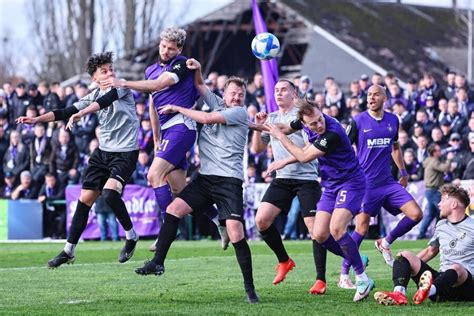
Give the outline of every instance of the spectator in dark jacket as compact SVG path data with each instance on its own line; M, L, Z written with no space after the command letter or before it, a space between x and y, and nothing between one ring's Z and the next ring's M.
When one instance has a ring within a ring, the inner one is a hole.
M49 85L47 82L43 81L39 83L38 88L39 91L43 97L43 107L42 105L43 110L39 112L41 113L40 114L51 111L63 108L63 105L59 97L56 93L50 91Z
M138 185L145 186L149 186L148 180L147 177L148 172L150 163L150 161L148 153L144 150L140 150L139 154L136 168L132 175L133 183Z
M43 232L44 237L59 238L65 238L66 209L64 204L53 204L52 202L65 199L65 188L60 185L54 174L46 173L44 177L44 183L41 187L38 194L38 202L43 203Z
M13 191L11 196L12 200L25 199L36 199L37 195L37 191L35 191L33 186L32 185L32 180L31 175L29 171L26 170L21 172L20 177L20 183Z
M70 134L62 128L59 132L59 138L58 136L59 146L53 143L53 147L49 170L51 173L56 174L61 185L65 186L69 183L77 183L79 176L77 168L79 164L79 154L75 145L71 140Z
M34 127L34 133L35 137L31 143L29 147L30 165L30 169L32 176L33 183L37 186L35 189L39 190L44 179L46 173L48 172L52 149L50 141L45 134L45 128L43 124L36 124Z

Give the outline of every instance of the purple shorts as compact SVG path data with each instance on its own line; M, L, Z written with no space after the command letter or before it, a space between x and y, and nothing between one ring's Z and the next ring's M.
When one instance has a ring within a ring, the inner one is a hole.
M399 182L394 181L387 184L369 189L366 192L362 205L362 212L368 214L372 217L377 216L382 206L391 214L395 216L401 213L400 208L408 202L414 200L412 196Z
M185 124L178 124L162 130L161 143L159 148L155 155L156 157L161 158L172 164L177 169L187 170L188 165L186 157L186 153L193 147L196 139L196 131L188 129Z
M360 211L362 202L366 189L365 178L356 178L358 179L353 179L334 187L326 187L320 200L317 205L317 211L324 211L332 214L335 208L344 208L349 210L355 217Z

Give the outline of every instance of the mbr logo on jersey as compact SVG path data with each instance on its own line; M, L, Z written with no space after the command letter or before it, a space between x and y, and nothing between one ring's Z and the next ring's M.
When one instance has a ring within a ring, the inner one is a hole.
M369 148L380 147L387 147L390 143L391 139L389 138L376 138L372 139L368 139L367 141L367 144Z

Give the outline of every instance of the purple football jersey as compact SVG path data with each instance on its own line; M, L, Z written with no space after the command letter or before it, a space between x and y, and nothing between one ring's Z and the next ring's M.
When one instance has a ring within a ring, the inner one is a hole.
M368 187L374 187L380 184L384 184L394 180L390 168L392 148L393 143L398 140L398 130L399 122L397 116L388 112L384 112L384 116L381 120L377 120L366 111L354 117L354 121L357 128L357 156L360 164L365 173Z
M303 125L304 130L308 136L309 141L313 143L318 140L320 144L324 144L325 140L325 133L332 132L337 134L340 140L338 146L332 148L324 155L318 158L320 166L321 184L325 187L334 187L355 177L365 178L356 157L350 141L344 129L337 120L323 113L326 125L326 132L322 135L311 131L310 129Z
M197 90L194 85L194 75L191 71L184 79L166 89L154 92L152 94L155 107L158 108L158 107L171 104L187 108L192 108L199 95ZM177 61L186 60L186 56L178 55L166 65L161 65L160 63L156 63L148 67L145 71L145 78L148 80L153 80L158 78L163 73L172 70L173 66ZM162 125L178 113L173 113L171 114L160 114L160 124Z

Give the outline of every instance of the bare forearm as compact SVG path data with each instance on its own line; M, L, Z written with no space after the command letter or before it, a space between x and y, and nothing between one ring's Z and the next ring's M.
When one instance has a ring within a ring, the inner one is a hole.
M51 122L55 121L55 117L53 112L48 112L44 114L40 116L39 115L36 119L36 122L44 123L49 122Z
M203 76L202 78L202 73L200 68L199 68L195 70L194 75L194 81L196 88L199 92L201 95L205 95L208 90L209 90L207 86L204 83Z
M94 113L100 110L100 105L96 102L94 102L90 104L90 105L83 109L78 112L81 117L82 117L88 114L93 113Z
M155 149L157 151L161 140L161 133L160 128L161 128L158 114L154 105L154 102L152 97L150 94L149 101L149 113L152 130Z
M430 249L430 247L424 249L417 254L417 257L421 260L425 262L427 262L429 261L437 255L437 252L434 251Z
M146 92L152 92L159 91L170 86L174 84L174 80L169 76L161 76L155 80L128 81L124 80L122 82L122 88L129 88L137 91Z
M290 139L285 136L280 139L280 141L282 144L295 159L300 162L304 163L310 160L309 158L307 161L307 158L303 149L299 147L292 143Z
M392 152L392 157L399 170L401 171L406 169L402 156L402 154L400 148L396 149L393 149Z
M262 141L261 136L262 136L261 132L255 130L252 136L252 140L251 151L256 154L258 154L262 152L262 151L266 149L266 144Z
M179 107L178 112L186 116L199 123L204 124L209 124L216 123L212 121L212 113L213 112L209 113L203 111L193 110L185 108Z

